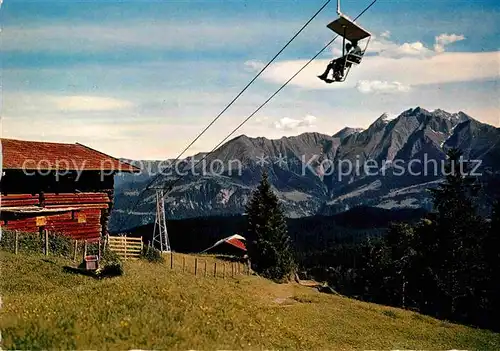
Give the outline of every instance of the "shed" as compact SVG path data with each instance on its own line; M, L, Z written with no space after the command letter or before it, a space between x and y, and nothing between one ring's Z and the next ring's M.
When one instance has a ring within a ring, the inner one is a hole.
M2 148L2 169L0 183L1 192L0 205L0 220L3 228L28 232L36 232L44 230L69 236L75 239L96 240L102 235L107 234L107 225L113 201L114 175L119 172L140 172L139 168L81 144L72 144L5 139L0 139Z

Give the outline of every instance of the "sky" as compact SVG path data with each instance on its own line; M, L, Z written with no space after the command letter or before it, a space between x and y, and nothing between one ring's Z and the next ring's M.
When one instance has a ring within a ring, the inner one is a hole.
M96 1L54 0L0 0L2 88L1 127L2 137L57 142L81 143L117 157L136 159L162 159L174 157L223 109L311 16L324 4L325 0L148 0ZM309 132L319 132L332 135L345 126L366 128L384 112L394 116L417 105L432 111L438 108L451 112L463 111L478 120L500 127L500 3L496 0L379 0L356 22L373 34L362 64L353 69L345 82L328 85L317 78L329 61L340 53L341 42L337 41L320 55L234 136L242 134L278 138ZM241 97L185 155L209 151L272 94L335 35L325 26L336 18L336 2L332 1L325 9ZM369 4L369 0L342 0L342 12L353 19Z

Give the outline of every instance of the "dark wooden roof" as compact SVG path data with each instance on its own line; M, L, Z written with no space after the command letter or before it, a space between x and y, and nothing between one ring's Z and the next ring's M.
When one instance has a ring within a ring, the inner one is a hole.
M367 38L371 36L371 34L355 23L346 16L341 14L338 19L334 21L327 25L327 27L339 35L345 37L345 39L351 42L361 40Z
M72 144L45 142L30 141L0 138L3 153L2 164L4 170L9 170L18 169L47 171L48 170L71 170L86 171L90 170L99 171L138 172L141 170L136 167L110 156L81 144Z

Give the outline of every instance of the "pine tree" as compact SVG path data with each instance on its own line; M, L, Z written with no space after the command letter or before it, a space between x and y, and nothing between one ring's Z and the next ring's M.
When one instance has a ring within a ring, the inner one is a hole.
M445 170L447 174L444 182L432 191L435 214L435 219L431 228L434 242L428 249L426 256L429 260L429 269L433 276L440 296L436 296L436 306L439 306L441 316L465 320L475 319L474 315L483 307L478 306L480 299L480 287L486 275L484 258L482 254L482 244L486 231L484 220L478 215L474 201L476 189L475 179L467 176L467 168L461 157L461 151L453 149L448 152L448 163Z
M488 326L492 326L496 331L500 330L500 247L500 199L498 199L494 205L492 213L489 231L486 239L484 242L484 247L483 251L487 261L488 267L488 278L486 286L488 310Z
M389 286L389 292L394 300L393 303L399 306L406 307L414 305L411 296L411 291L415 289L412 284L416 275L418 274L415 270L415 259L417 255L416 228L406 223L397 223L391 225L385 237L385 244L388 249L389 258L390 262L389 269L391 273L387 283Z
M490 230L490 236L491 240L490 244L493 246L492 251L492 255L500 264L500 199L498 199L494 205L492 212Z
M285 217L280 207L278 199L271 189L268 178L267 173L264 172L260 184L252 196L247 206L247 211L248 231L247 236L248 252L251 262L253 270L262 275L270 279L281 280L290 278L295 270L295 264L292 243L287 231L287 225Z

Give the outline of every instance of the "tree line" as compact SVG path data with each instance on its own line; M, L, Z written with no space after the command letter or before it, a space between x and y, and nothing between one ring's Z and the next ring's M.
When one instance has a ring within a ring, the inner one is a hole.
M325 280L340 293L368 301L410 309L440 318L497 330L500 329L500 204L497 200L489 219L478 215L478 186L475 178L467 176L467 165L462 162L460 150L449 150L445 179L436 189L430 189L433 201L433 211L416 223L396 223L391 225L386 232L367 235L362 239L330 240L320 246L293 243L288 233L285 218L265 174L247 207L247 237L249 254L253 269L266 277L277 280L286 280L300 270L319 280Z

